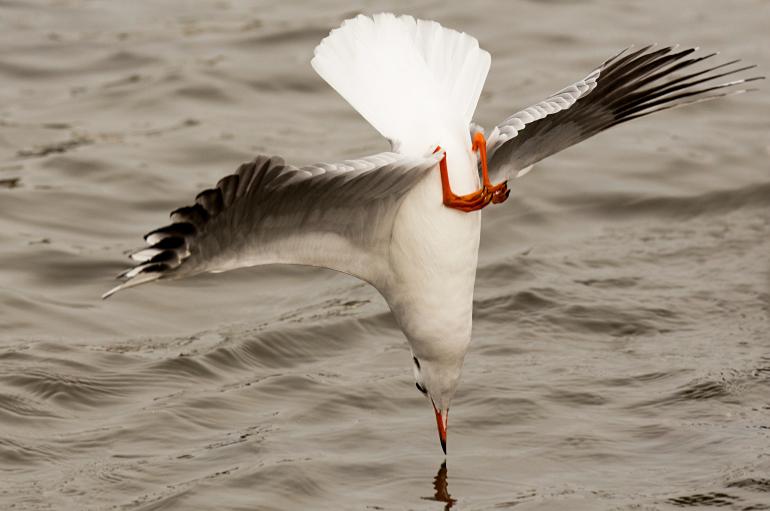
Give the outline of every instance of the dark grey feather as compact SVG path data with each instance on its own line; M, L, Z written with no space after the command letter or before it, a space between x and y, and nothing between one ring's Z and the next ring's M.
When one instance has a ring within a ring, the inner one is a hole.
M124 282L107 293L106 297L119 290L161 278L176 278L202 272L277 262L325 266L366 278L373 269L376 252L389 242L393 219L401 199L436 166L443 154L436 154L423 158L409 157L395 153L383 153L365 158L333 164L318 164L300 168L286 165L281 158L261 156L239 167L236 173L220 180L214 188L205 190L197 195L195 204L176 209L171 214L172 224L156 229L145 236L148 246L130 255L139 264L118 275Z
M490 176L494 182L507 180L547 157L613 126L659 111L747 91L739 86L764 77L741 78L724 83L714 82L724 77L745 72L755 66L735 67L736 60L680 75L680 71L692 69L696 65L716 55L715 53L697 57L689 57L698 50L693 48L678 51L670 47L655 50L648 46L632 52L624 51L607 61L582 80L540 103L511 116L493 129L488 138L488 153Z

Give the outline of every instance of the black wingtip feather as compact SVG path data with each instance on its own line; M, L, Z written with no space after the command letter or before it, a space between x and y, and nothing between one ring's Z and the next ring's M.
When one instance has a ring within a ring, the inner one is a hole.
M184 245L185 241L183 237L175 236L170 236L162 239L149 247L156 249L175 249L179 248Z
M165 250L152 257L147 263L159 263L174 262L178 262L179 257L176 250L171 249Z
M161 273L169 270L170 268L169 264L157 263L149 264L143 267L142 273Z
M224 203L221 190L217 188L209 189L200 192L196 197L195 201L207 211L210 216L215 216L221 212L224 207Z
M199 227L203 226L208 220L210 216L209 212L200 204L196 203L196 204L179 208L173 211L170 216L175 223L191 223Z
M194 236L197 231L196 227L192 224L187 222L177 222L154 230L145 235L143 239L147 240L154 235L161 235L165 234L171 236L173 235L178 236Z

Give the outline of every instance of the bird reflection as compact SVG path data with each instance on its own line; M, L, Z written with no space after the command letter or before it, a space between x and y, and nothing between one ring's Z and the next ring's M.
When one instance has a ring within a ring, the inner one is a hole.
M448 492L447 477L447 471L446 460L441 465L434 479L433 485L435 492L434 496L430 497L421 497L425 500L431 500L445 503L444 510L449 511L458 500L452 498Z

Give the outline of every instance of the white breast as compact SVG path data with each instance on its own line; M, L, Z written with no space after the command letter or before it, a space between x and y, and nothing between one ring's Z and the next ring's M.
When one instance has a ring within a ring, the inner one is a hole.
M435 177L429 177L412 190L404 200L395 222L390 253L391 274L386 282L377 286L390 305L397 321L409 340L416 355L422 358L454 357L464 353L470 340L472 314L473 292L478 255L481 216L479 211L467 213L443 206L439 170L436 166ZM459 194L469 193L479 187L475 159L467 147L463 149L451 143L447 148L450 179L453 188Z

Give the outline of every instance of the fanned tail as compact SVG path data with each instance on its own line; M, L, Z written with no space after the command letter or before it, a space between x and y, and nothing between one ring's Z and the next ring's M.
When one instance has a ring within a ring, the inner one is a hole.
M345 21L317 46L312 63L313 68L374 127L384 136L396 142L399 152L416 156L428 153L435 148L442 133L467 132L490 66L490 55L479 47L477 40L469 35L445 28L436 22L383 13L369 17L361 15Z

